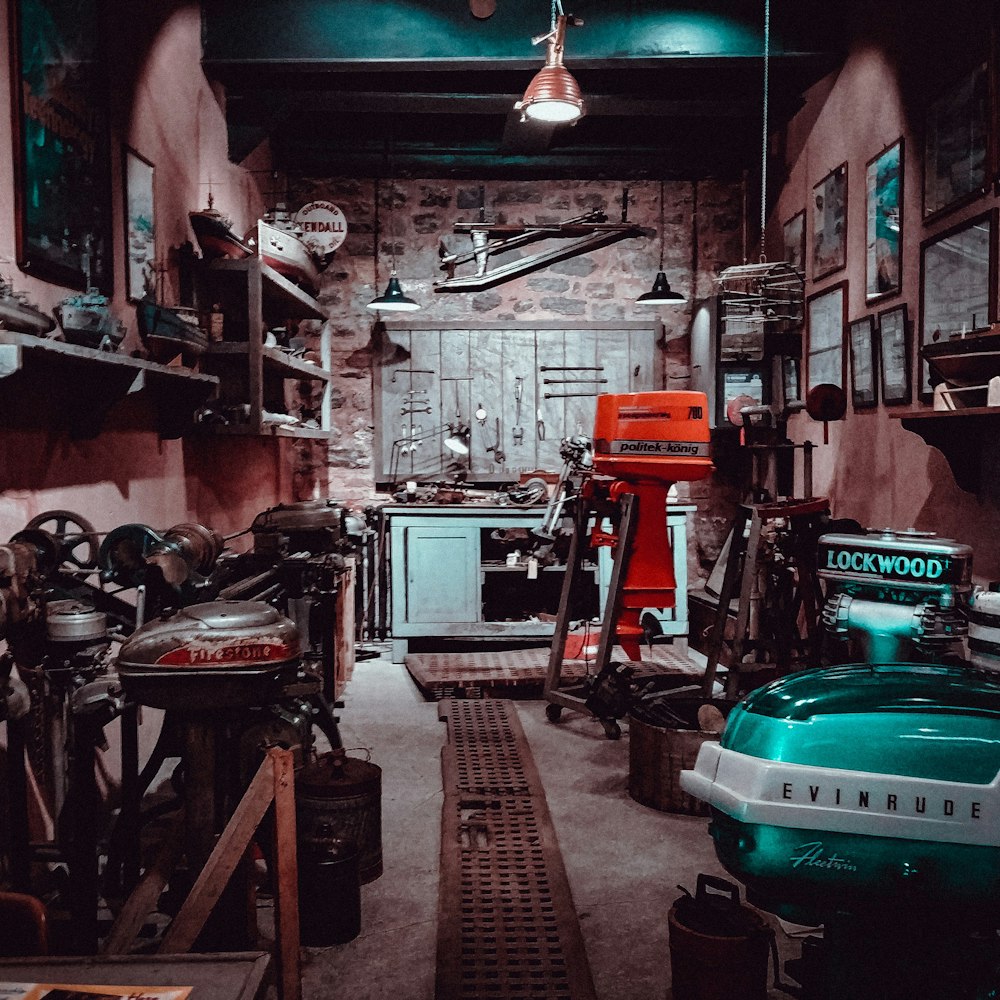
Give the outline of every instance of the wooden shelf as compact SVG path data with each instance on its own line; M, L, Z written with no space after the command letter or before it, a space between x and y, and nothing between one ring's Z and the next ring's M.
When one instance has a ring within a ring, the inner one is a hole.
M209 262L199 273L198 301L222 310L224 340L210 343L205 358L207 367L221 378L217 402L223 414L246 407L248 414L245 423L205 425L207 431L221 435L329 439L331 400L331 358L330 331L325 324L319 329L319 365L311 364L276 348L263 346L262 330L301 320L323 320L325 316L316 300L255 257L240 260L220 260ZM282 413L287 406L285 379L318 382L315 394L319 428L268 424L264 416L268 411Z
M917 434L929 445L941 451L950 465L957 485L965 491L980 494L988 487L991 494L995 492L994 476L988 474L995 466L1000 418L1000 407L977 407L951 410L916 409L890 412L890 417L900 420L904 428Z
M481 562L480 567L483 572L490 573L517 573L524 575L527 571L527 567L524 563L512 566L500 563ZM538 566L538 572L565 572L565 565ZM597 563L586 563L581 566L581 572L596 572L598 568Z
M151 403L155 427L163 438L177 438L191 428L191 415L220 384L217 377L141 359L20 333L0 331L0 393L4 402L5 426L61 425L72 437L87 438L98 435L108 414L115 405L127 399Z
M213 434L224 436L247 436L289 438L310 439L328 439L331 431L320 428L314 428L290 425L271 425L265 424L257 429L248 424L205 424L202 428Z
M325 315L313 297L264 263L257 256L238 260L223 259L211 261L207 265L210 271L248 275L259 273L264 304L264 308L273 310L284 318L299 319L324 319Z
M318 365L310 363L291 357L279 349L265 346L262 350L262 360L266 370L283 377L321 381L330 379L332 374ZM249 345L245 342L223 342L211 343L206 352L213 356L229 356L245 359L249 357Z

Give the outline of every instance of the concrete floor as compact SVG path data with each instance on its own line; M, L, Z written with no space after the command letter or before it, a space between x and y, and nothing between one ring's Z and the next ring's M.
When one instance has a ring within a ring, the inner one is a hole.
M726 875L717 862L704 818L667 814L639 804L628 796L628 733L618 742L607 740L597 721L568 711L557 726L546 721L543 700L514 702L541 777L559 841L597 992L600 1000L664 1000L670 985L667 914L681 884L694 892L698 872ZM442 786L439 754L447 729L437 718L437 703L425 701L403 666L391 664L387 653L380 658L359 662L345 693L340 729L347 747L370 747L373 761L384 771L382 800L384 875L362 888L362 931L353 943L304 951L303 983L305 1000L325 998L430 1000L434 995ZM779 930L779 946L784 956L796 953L795 945Z

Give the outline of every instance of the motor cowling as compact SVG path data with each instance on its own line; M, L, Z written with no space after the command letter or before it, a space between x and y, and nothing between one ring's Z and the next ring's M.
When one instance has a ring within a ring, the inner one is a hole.
M139 703L156 707L208 712L217 708L263 706L281 696L283 689L297 678L301 649L299 632L294 623L266 603L253 601L216 601L191 606L166 614L140 628L123 644L118 657L118 672L127 691Z

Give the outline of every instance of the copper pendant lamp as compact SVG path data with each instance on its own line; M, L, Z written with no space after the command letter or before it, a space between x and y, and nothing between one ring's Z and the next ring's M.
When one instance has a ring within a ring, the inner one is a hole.
M559 0L555 0L552 6L552 26L549 32L532 39L532 45L547 41L546 63L530 82L521 100L513 106L522 112L522 121L527 119L552 125L573 124L585 114L582 92L576 80L563 64L566 27L583 25L582 19L563 14Z

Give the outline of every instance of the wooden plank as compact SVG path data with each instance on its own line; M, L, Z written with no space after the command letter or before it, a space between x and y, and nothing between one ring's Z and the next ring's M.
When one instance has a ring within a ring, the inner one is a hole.
M515 328L504 332L502 348L503 352L504 396L511 401L512 415L509 422L510 445L506 466L513 476L539 469L536 424L536 356L535 333L530 330ZM519 376L522 380L520 413L518 414L515 398L516 381ZM513 435L517 425L524 431L521 445L515 444Z
M244 854L273 797L273 765L269 757L261 765L219 839L184 903L168 929L159 949L160 954L189 952Z
M654 369L656 352L655 343L658 333L663 328L658 325L656 329L640 330L631 330L627 332L629 352L629 375L628 390L622 389L617 391L628 391L632 392L651 391L657 388L657 374Z
M302 995L299 940L298 879L296 843L296 816L294 792L293 760L291 752L273 746L268 751L264 767L269 765L272 773L272 794L274 801L274 844L276 940L278 957L278 992L282 1000L301 1000Z
M450 420L453 410L442 407L439 389L442 365L442 353L439 330L415 331L411 336L412 368L428 370L414 374L410 380L414 393L409 399L430 401L426 403L413 404L410 409L430 408L430 412L411 414L408 418L415 447L410 454L410 476L417 479L440 478L445 464L443 442L445 434L440 428Z
M345 571L340 575L336 599L335 622L335 661L336 667L335 690L338 698L352 675L355 663L355 594L357 567L355 557L346 557L345 562Z
M503 356L502 346L504 331L490 331L472 330L470 334L470 351L474 379L470 388L473 409L471 470L473 475L487 479L505 478L505 466L496 463L493 452L486 449L495 446L498 437L497 418L500 422L501 449L506 453L509 441L508 428L512 413L508 414L508 399L504 389ZM481 404L487 414L481 425L474 418L475 409Z
M535 375L536 420L544 430L544 440L539 439L536 432L538 466L542 469L553 472L559 472L563 464L559 454L560 439L565 435L565 414L564 399L545 400L543 380L546 374L541 371L542 367L561 366L565 364L563 341L564 327L556 330L536 328Z
M604 371L567 371L563 373L548 373L549 377L561 377L573 380L572 382L551 385L545 388L555 393L591 392L591 396L566 396L565 401L565 431L567 436L579 436L592 437L596 407L596 393L610 391L608 385L593 380L607 377ZM564 351L565 365L570 367L587 366L603 366L603 359L598 359L596 332L587 328L568 330L564 332Z
M103 943L101 954L111 955L127 953L146 919L153 910L179 859L182 851L184 816L182 812L172 823L164 837L153 863L149 866L121 909Z

